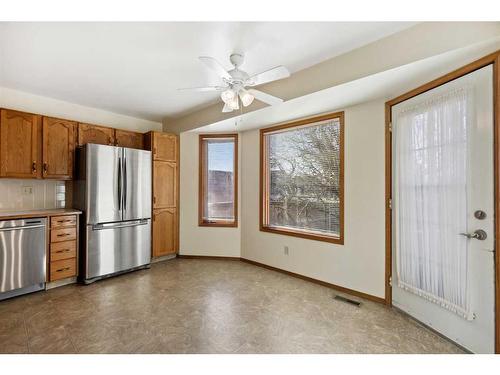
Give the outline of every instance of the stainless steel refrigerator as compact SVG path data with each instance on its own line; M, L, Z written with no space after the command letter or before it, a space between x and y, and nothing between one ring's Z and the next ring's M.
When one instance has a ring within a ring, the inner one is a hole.
M151 152L127 148L93 144L88 144L76 150L76 172L74 198L76 208L83 210L83 216L81 232L80 279L87 283L108 276L150 265L151 258Z

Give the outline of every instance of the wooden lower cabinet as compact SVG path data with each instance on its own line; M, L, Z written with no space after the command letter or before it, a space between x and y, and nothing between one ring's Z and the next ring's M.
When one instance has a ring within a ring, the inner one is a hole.
M77 215L65 215L61 216L54 216L50 218L50 232L49 255L49 281L54 281L77 276L77 269L78 249L77 244L78 238L78 224Z
M52 243L50 247L50 258L51 262L67 259L76 258L76 241L63 241L65 242Z
M76 240L76 228L59 228L57 229L51 229L51 233L50 237L51 243L53 243L71 240Z
M152 242L153 252L153 257L163 256L177 253L178 243L177 232L178 234L178 222L177 209L173 208L167 209L159 209L153 211L153 238Z
M50 267L50 281L55 281L66 278L76 276L76 258L72 258L68 259L60 260L56 261L52 261Z

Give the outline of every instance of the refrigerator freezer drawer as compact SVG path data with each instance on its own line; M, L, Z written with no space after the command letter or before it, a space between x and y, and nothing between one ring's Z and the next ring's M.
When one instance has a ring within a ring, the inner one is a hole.
M86 229L87 251L85 256L84 275L87 280L112 274L144 265L149 264L151 260L151 223L149 219L130 222L122 222L109 224L87 225Z

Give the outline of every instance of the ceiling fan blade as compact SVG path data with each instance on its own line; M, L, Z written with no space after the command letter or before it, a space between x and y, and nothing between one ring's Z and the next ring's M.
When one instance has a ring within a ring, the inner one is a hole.
M228 79L228 80L232 78L231 76L223 66L215 59L211 57L205 56L200 56L199 59L207 66L214 71L222 78Z
M282 66L278 66L258 74L251 76L248 80L250 86L255 86L281 79L289 77L290 73L286 67Z
M203 87L185 88L180 88L176 90L182 91L187 90L191 91L204 92L221 91L225 89L225 87L217 86L206 86L208 87Z
M284 100L275 96L265 93L259 90L251 89L247 91L252 95L258 100L270 105L276 105L282 103Z
M222 110L223 113L232 112L233 110L228 104L224 103L224 106Z

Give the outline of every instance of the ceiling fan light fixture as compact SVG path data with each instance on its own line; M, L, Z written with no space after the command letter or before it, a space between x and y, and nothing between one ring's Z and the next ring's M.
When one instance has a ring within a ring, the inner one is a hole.
M226 103L225 102L222 110L223 114L224 113L232 112L234 110Z
M241 89L239 92L239 96L243 105L244 106L246 107L253 103L254 97L254 96L244 89Z
M227 89L221 93L221 99L222 99L224 103L228 104L236 98L237 96L235 91L231 89Z
M225 103L233 110L238 110L239 108L239 99L237 95L235 95L233 99Z

